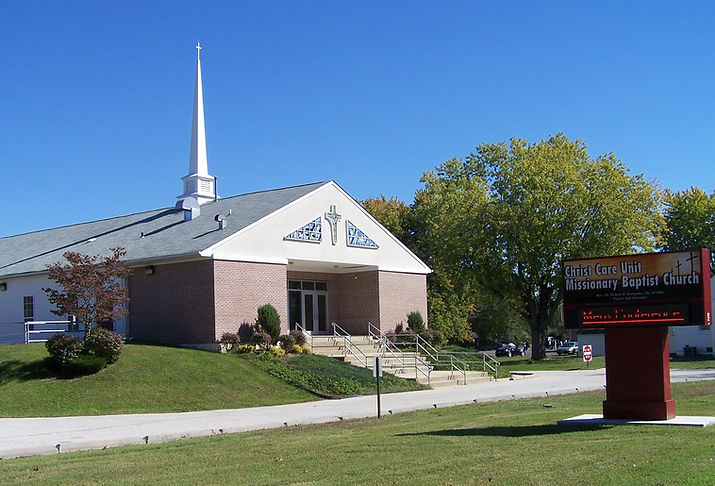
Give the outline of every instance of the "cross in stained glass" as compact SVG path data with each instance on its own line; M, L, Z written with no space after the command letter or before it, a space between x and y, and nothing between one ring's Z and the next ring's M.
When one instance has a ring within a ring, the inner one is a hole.
M332 245L337 245L337 239L338 223L342 218L342 216L336 212L336 208L335 205L330 205L330 212L325 213L326 220L330 223L331 229L331 235Z

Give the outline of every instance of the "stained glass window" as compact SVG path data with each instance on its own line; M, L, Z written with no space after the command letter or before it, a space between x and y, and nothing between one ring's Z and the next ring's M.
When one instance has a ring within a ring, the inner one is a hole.
M347 219L346 223L347 245L350 246L364 248L372 248L377 249L378 245L358 228Z
M314 220L297 229L284 237L284 240L303 241L319 243L322 241L321 218L320 216Z

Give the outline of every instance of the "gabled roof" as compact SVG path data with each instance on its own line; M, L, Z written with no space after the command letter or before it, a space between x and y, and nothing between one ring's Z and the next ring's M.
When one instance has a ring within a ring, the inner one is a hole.
M23 234L0 239L0 277L37 273L46 271L48 265L61 261L64 252L73 251L89 255L108 256L112 247L122 247L128 252L124 259L130 264L184 258L199 258L199 252L215 244L277 210L328 183L327 181L229 197L201 205L201 215L190 221L184 221L183 211L173 207ZM226 219L227 227L219 231L218 224L214 219L217 214L227 215L230 209L231 215Z

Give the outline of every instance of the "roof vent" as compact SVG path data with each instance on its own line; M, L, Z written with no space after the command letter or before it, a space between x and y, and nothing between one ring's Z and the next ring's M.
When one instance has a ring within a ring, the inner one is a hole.
M226 226L226 218L230 216L231 216L231 211L230 209L226 215L221 214L217 214L214 219L219 223L219 230L223 230Z
M184 213L184 221L190 221L196 218L200 215L200 206L197 199L193 197L189 197L181 199L177 202L176 207L182 209Z

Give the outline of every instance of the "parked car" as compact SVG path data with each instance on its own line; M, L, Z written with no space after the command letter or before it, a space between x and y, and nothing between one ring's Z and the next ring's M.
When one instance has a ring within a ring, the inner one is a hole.
M565 354L571 354L575 355L578 354L579 348L579 343L575 341L566 341L560 345L557 349L557 353L559 356Z
M497 348L495 352L495 356L507 356L511 357L517 355L524 356L524 351L513 343L502 343Z

